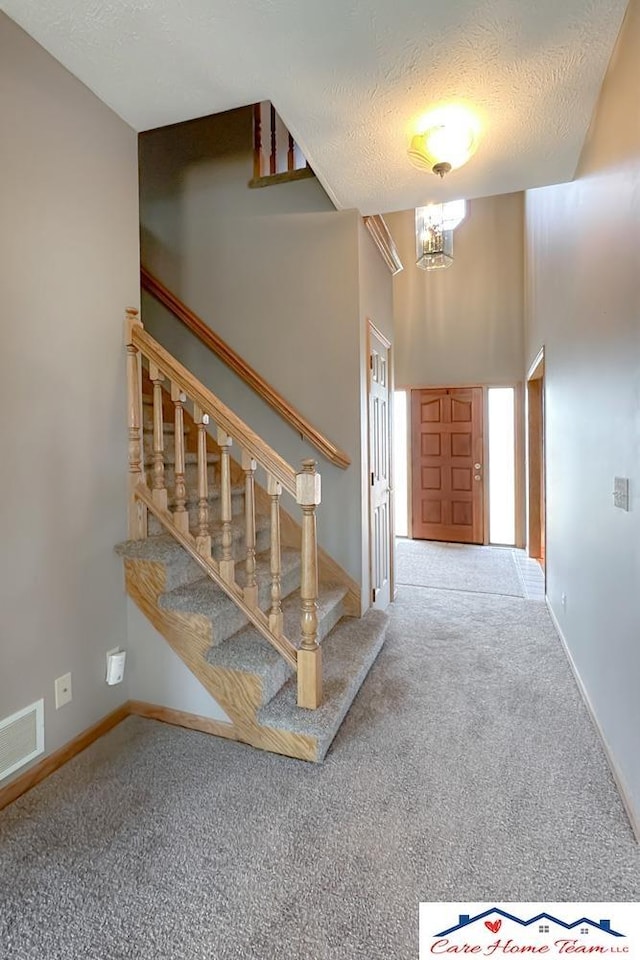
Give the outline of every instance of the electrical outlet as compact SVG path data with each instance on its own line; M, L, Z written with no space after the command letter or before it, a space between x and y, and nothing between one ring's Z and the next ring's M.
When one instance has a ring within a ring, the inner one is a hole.
M563 592L561 595L561 602L563 609L566 609L566 605L567 599L566 593Z
M68 673L55 680L55 708L59 709L68 703L72 700L72 682L71 673Z
M614 506L625 511L629 511L629 478L615 477L613 495Z
M116 646L116 647L111 649L106 652L106 667L108 670L109 662L109 657L112 655L120 652L120 646Z

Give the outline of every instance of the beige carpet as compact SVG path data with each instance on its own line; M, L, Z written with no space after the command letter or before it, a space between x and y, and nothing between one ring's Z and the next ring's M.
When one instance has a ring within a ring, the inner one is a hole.
M544 605L519 598L401 586L385 644L321 768L150 721L130 719L0 815L0 960L416 960L419 904L420 900L639 900L640 857L597 736L590 723Z
M418 586L520 597L524 596L523 587L511 548L459 544L419 540L398 539L396 578L398 584Z

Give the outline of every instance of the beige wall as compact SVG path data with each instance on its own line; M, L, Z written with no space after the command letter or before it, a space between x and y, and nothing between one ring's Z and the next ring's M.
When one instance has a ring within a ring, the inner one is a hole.
M361 425L358 369L360 347L357 212L336 212L315 179L256 190L247 189L252 170L250 110L239 111L145 134L140 139L143 258L220 335L352 458L352 466L345 472L329 463L172 319L146 297L143 302L143 320L152 332L294 466L307 456L317 456L322 477L323 501L318 517L319 538L323 546L357 579L361 572Z
M124 308L138 302L138 214L136 137L134 132L5 16L0 13L0 167L3 179L0 230L0 285L3 311L0 360L1 451L0 718L44 696L46 705L46 750L54 750L127 699L126 685L109 688L104 682L105 650L126 642L126 614L121 561L113 554L113 546L126 535L126 417L122 336ZM53 708L54 678L72 671L73 701L58 712Z
M640 125L640 2L632 0L619 45L613 57L575 183L529 191L526 198L527 288L527 360L531 360L544 343L546 364L548 496L547 547L549 598L640 826L640 591ZM613 476L630 477L631 507L629 514L613 507Z
M385 216L398 248L405 269L394 278L394 299L396 364L396 387L485 384L522 380L523 348L523 194L506 195L473 200L467 204L467 217L454 233L454 263L447 269L427 272L416 267L414 210Z

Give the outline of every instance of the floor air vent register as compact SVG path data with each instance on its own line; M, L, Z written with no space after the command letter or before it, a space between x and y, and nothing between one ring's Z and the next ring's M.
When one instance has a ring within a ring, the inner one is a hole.
M0 720L0 781L1 781L44 752L44 700L41 699L8 717Z

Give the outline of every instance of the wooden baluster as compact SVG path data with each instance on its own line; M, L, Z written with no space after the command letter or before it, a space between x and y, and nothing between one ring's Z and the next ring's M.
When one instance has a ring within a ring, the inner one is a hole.
M175 454L175 506L173 517L176 527L183 533L189 533L189 518L186 506L185 463L184 434L183 405L187 398L177 385L172 382L171 387L171 398L174 404L175 412L175 434L174 438Z
M196 548L201 555L209 559L211 558L211 539L209 523L208 478L207 445L207 434L206 427L209 422L209 416L194 402L194 421L197 426L198 478L198 524L196 540Z
M295 166L295 145L293 137L289 132L288 137L287 169L290 172L294 170Z
M297 659L297 701L299 706L311 709L317 708L322 700L322 672L321 649L317 640L318 573L316 523L316 507L321 501L320 477L315 470L315 460L304 460L302 471L296 475L296 501L302 506L301 587L301 644Z
M149 363L149 375L153 385L153 467L152 496L155 503L163 510L167 510L167 492L165 482L163 413L162 384L164 380L163 374L154 363Z
M261 105L258 103L254 105L253 115L254 135L253 175L254 179L259 179L261 175L262 132L261 127Z
M221 458L221 494L222 548L219 566L220 574L227 583L235 583L235 564L232 554L233 539L232 534L232 508L230 470L230 448L233 442L231 437L218 427L217 436L217 442L220 448Z
M271 572L271 608L269 614L269 625L272 631L279 635L283 633L283 617L281 601L281 556L279 500L282 490L281 485L269 474L268 479L268 493L271 499L270 574Z
M127 349L127 388L128 434L129 495L128 500L128 535L131 540L145 539L147 535L147 507L135 497L135 490L138 485L147 485L143 465L141 365L141 356L133 341L133 332L135 327L142 327L137 308L128 308L126 312L125 329L125 342Z
M276 120L276 113L275 108L272 104L270 107L270 131L271 137L270 144L271 148L269 162L270 160L270 175L276 174L277 170L277 143Z
M245 510L246 532L246 584L244 588L244 600L251 606L256 607L258 603L258 594L256 578L256 540L255 517L255 501L254 478L257 463L246 450L242 450L242 465L245 475Z

